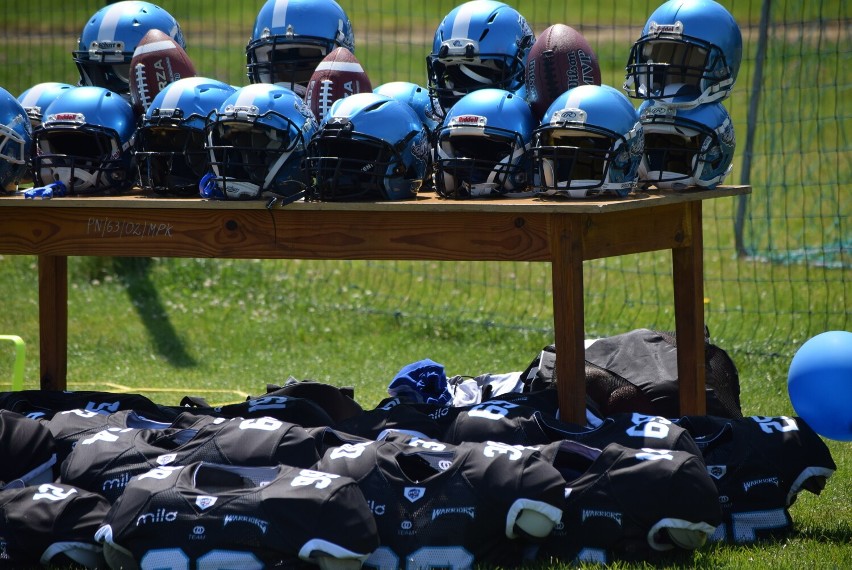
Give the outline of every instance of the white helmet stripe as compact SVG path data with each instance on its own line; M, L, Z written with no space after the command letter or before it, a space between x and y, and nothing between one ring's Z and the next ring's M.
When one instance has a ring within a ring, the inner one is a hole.
M120 4L113 4L104 13L98 33L97 38L100 41L109 41L115 39L115 35L120 19L123 14L123 6Z
M249 107L253 105L255 98L255 94L250 90L241 90L235 102L234 103L234 107Z
M273 12L271 24L273 28L282 27L286 24L286 18L289 0L276 0L275 4L273 8Z
M469 2L461 6L455 18L451 32L450 38L446 38L444 39L457 38L468 38L469 36L470 21L477 7L473 2Z
M47 89L51 87L51 84L44 83L32 87L26 95L22 98L20 102L23 107L29 107L33 106Z
M195 84L182 84L176 88L170 88L165 94L161 103L161 109L176 109L180 99L184 93L189 92L195 88Z

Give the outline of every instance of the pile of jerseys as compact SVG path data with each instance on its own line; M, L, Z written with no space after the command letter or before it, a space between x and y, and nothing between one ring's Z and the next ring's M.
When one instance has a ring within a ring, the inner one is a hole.
M802 489L818 494L836 468L826 444L800 418L691 416L670 419L638 413L614 414L582 427L559 421L556 389L509 393L466 406L408 402L393 396L372 409L362 409L346 390L308 380L267 388L267 394L219 407L189 396L178 406L159 405L136 393L25 391L0 394L0 567L43 565L95 568L213 567L246 568L468 568L479 564L506 567L541 562L648 560L665 553L688 556L708 541L747 544L784 535L794 527L789 509Z

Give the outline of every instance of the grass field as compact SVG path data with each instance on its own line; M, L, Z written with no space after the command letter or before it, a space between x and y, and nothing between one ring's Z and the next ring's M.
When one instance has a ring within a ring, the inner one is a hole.
M522 370L544 345L553 341L549 332L454 321L446 315L471 310L467 299L490 295L486 289L473 284L463 294L444 285L445 315L431 318L409 318L402 309L398 315L370 311L358 300L381 294L382 285L367 262L313 262L71 258L70 263L68 377L70 388L142 393L157 402L177 404L183 395L200 395L216 403L230 403L264 391L267 382L280 383L290 376L355 387L356 400L368 409L385 396L388 383L402 366L428 356L444 365L449 375ZM692 559L666 558L655 562L652 567L745 568L847 568L852 566L852 443L827 441L839 469L820 497L804 493L790 510L798 528L788 539L749 547L715 546L703 549ZM5 291L0 331L17 333L28 341L26 388L38 387L37 303L35 259L28 257L4 257L0 259L0 286ZM794 414L786 392L787 358L731 350L741 376L743 409L749 416ZM412 299L434 291L414 278L398 283ZM0 355L0 379L5 380L12 365L10 349ZM615 568L640 568L646 565L618 564ZM525 314L513 316L522 323Z
M68 376L69 388L139 392L161 403L176 404L184 394L201 395L216 403L235 402L292 376L354 386L357 401L369 408L386 395L386 386L401 366L427 357L444 364L449 375L522 370L544 345L553 342L549 265L521 263L338 262L141 259L79 257L69 261L69 333ZM849 43L850 2L785 0L772 2L774 19L754 156L747 238L759 255L737 258L732 233L735 200L718 200L704 206L706 319L715 342L729 351L741 374L743 412L749 415L793 414L786 388L787 367L796 348L809 337L826 330L848 329L852 282L849 259L852 170L848 150L852 120L847 108L852 77ZM712 547L699 551L692 560L666 559L649 566L715 568L852 568L852 443L827 441L839 469L819 498L805 492L791 509L798 528L789 539L750 547ZM14 94L39 81L77 81L70 53L82 24L103 1L33 0L21 6L0 5L0 84ZM356 31L357 53L375 85L392 80L425 81L425 60L435 26L456 2L411 0L342 0ZM609 335L644 326L672 328L670 259L664 254L645 254L585 264L587 335ZM239 85L245 83L243 50L260 1L165 0L159 3L178 18L188 39L188 52L201 73ZM644 0L584 2L526 0L515 4L538 32L555 21L572 24L588 36L599 57L605 83L620 86L627 50L657 2ZM18 334L27 341L26 388L38 388L38 313L35 258L0 256L0 334ZM746 51L738 86L727 104L743 143L761 4L759 0L724 1L744 29ZM840 266L800 262L811 245L840 244ZM12 365L11 348L0 344L0 389L6 389ZM763 252L778 252L778 263L767 263ZM740 177L741 152L735 164L735 183Z

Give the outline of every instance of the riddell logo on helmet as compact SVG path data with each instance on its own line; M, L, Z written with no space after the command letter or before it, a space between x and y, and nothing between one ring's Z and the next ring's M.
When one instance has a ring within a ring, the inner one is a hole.
M655 22L650 22L648 29L648 35L656 36L665 35L682 36L683 32L683 26L682 22L678 21L673 24L659 24Z
M459 115L461 116L455 117L451 120L451 125L476 126L485 126L487 121L486 117L482 116L472 115Z
M49 116L49 121L62 121L71 122L80 121L85 122L84 118L81 114L77 113L57 113Z
M123 50L124 43L119 41L97 41L96 44L97 48L101 50L111 50L109 49Z

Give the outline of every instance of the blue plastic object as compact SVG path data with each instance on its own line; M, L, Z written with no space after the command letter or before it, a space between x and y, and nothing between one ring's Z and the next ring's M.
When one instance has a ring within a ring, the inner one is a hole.
M790 398L797 415L803 419L819 434L826 438L843 441L852 441L852 332L842 331L828 331L815 336L804 343L798 350L792 359L788 374L788 390Z

